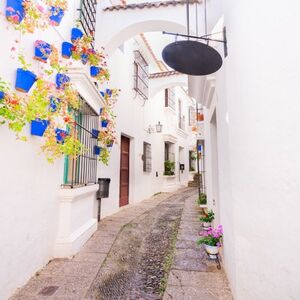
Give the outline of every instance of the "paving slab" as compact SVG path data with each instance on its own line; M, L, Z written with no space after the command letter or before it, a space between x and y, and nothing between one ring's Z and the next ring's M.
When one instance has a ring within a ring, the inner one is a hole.
M134 205L130 205L117 213L104 219L98 224L98 228L96 232L84 246L81 251L72 258L60 259L53 259L43 268L36 273L28 282L25 286L19 289L9 300L83 300L88 290L105 261L110 250L122 228L133 220L142 215L176 193L162 193Z
M199 221L200 210L195 203L196 198L190 197L185 202L179 229L177 240L175 247L175 253L170 273L169 273L167 286L163 300L233 300L232 296L226 276L223 270L218 270L215 261L209 259L205 251L203 246L197 246L196 242L199 237L199 233L201 230L201 224Z

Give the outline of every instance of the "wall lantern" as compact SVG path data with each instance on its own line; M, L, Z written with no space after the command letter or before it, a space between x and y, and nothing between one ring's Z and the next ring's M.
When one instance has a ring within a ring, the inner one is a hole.
M163 132L162 131L162 127L164 126L160 123L160 121L155 125L155 129L153 126L149 125L147 131L150 135L150 133L156 133L154 132L159 133Z

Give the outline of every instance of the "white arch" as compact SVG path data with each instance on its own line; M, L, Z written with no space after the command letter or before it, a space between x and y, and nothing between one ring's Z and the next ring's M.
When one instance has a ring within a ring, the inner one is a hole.
M95 42L98 47L104 46L106 52L109 56L122 44L127 40L141 33L157 31L166 31L182 33L186 33L186 26L185 5L172 5L165 7L136 9L128 8L130 9L108 10L103 10L103 6L98 5L96 28L96 33ZM191 29L195 29L195 19L194 10L191 9L190 15L191 25ZM199 24L203 24L200 19L201 16L198 16ZM204 28L199 28L199 32L203 32Z
M155 97L155 95L163 90L171 87L182 86L187 87L188 85L188 80L186 75L182 74L176 75L178 74L170 76L154 78L150 79L149 90L149 94L150 98Z

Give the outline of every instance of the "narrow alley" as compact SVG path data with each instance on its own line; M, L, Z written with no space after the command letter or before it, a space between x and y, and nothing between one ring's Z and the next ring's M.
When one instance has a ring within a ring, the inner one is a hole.
M222 270L218 270L214 261L209 261L204 250L195 243L198 237L201 226L199 219L199 212L196 204L197 192L195 188L184 188L175 193L162 193L140 203L126 208L100 222L98 230L86 244L80 252L71 259L56 259L52 261L32 278L27 285L18 291L10 300L36 300L47 299L68 300L149 299L180 300L185 299L226 300L232 299L226 277Z

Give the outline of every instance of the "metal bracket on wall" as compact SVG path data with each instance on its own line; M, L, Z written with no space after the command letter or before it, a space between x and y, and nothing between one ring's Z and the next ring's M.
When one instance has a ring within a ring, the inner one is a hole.
M162 33L164 34L171 35L183 37L194 39L203 40L208 42L211 41L216 42L223 43L224 47L224 57L227 57L228 55L227 36L226 31L226 27L223 27L223 31L206 35L201 36L199 37L197 36L175 33L163 31ZM223 34L223 38L222 40L210 38L211 36L222 33Z

